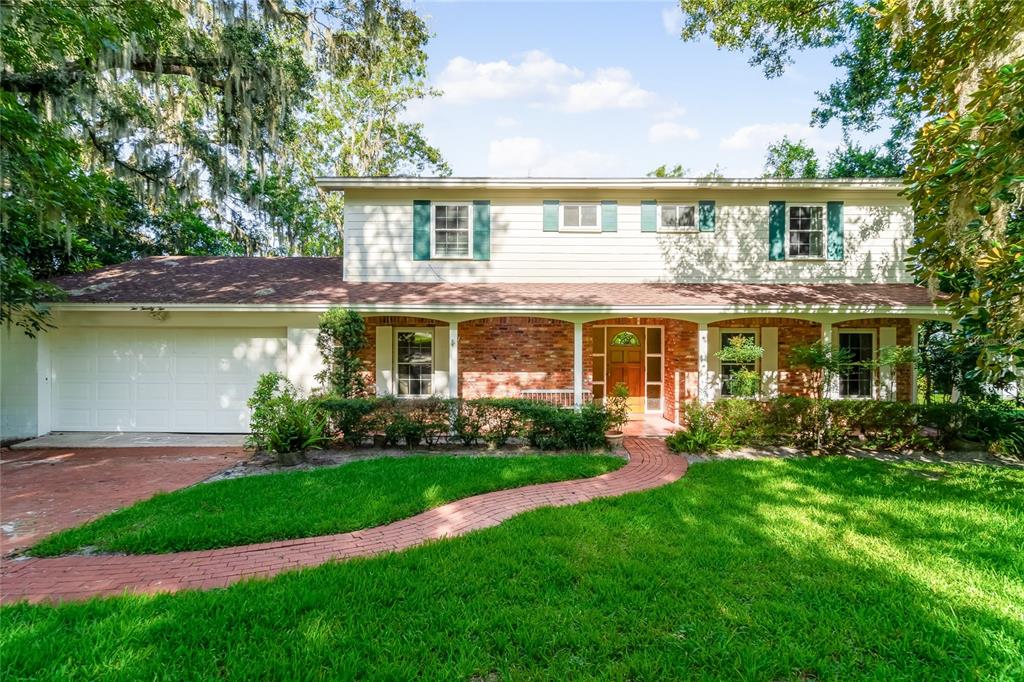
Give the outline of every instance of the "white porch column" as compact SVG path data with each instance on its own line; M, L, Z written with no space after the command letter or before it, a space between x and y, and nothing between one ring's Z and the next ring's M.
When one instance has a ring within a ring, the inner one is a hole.
M878 398L882 400L892 401L896 399L896 370L891 365L880 367L879 378L880 387ZM880 358L882 349L888 347L895 347L897 344L897 328L889 326L879 328L879 337L878 352Z
M378 325L376 329L375 354L376 375L375 379L376 389L376 394L380 396L396 393L393 383L393 327L389 325Z
M761 362L762 378L762 393L764 397L769 399L778 397L779 391L778 378L778 327L762 327L760 330L762 347L764 352Z
M821 341L824 346L832 348L838 345L833 338L833 330L832 321L821 321ZM833 398L837 397L838 392L835 379L827 386L825 386L824 393L824 398Z
M960 398L960 391L958 386L954 384L951 390L951 394L950 398L951 402L955 403L959 402ZM955 334L959 329L960 326L958 321L953 321L951 324L951 332Z
M449 380L448 385L450 398L458 398L459 394L458 353L458 322L452 321L449 325Z
M583 322L574 322L573 370L574 383L573 388L574 394L574 406L579 407L583 404Z
M701 403L708 403L713 401L713 394L710 380L709 363L709 333L707 323L702 322L698 324L698 398Z
M918 404L918 382L917 361L919 349L919 322L915 320L910 321L911 329L911 346L913 351L914 363L911 367L910 380L911 404Z

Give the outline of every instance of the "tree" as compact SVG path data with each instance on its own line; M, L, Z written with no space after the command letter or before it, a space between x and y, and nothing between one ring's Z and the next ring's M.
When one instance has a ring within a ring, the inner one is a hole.
M903 175L903 165L890 149L882 147L871 147L865 148L847 139L844 144L832 151L829 155L825 176L831 178L896 178Z
M824 0L814 3L765 3L758 0L681 0L684 40L710 35L721 48L751 51L751 63L762 67L768 77L780 75L796 50L825 47L838 50L833 62L843 74L820 98L811 120L818 125L837 119L845 130L871 131L889 123L889 138L885 147L893 165L904 168L916 221L912 269L920 281L956 294L952 307L971 336L984 341L979 367L997 373L1009 363L1024 363L1024 219L1020 203L1024 192L1024 161L1020 132L1024 126L1024 12L1019 1L990 0L956 3L936 0Z
M785 135L781 140L768 146L767 151L764 170L764 178L814 178L819 177L819 164L816 152L802 139L794 142Z
M689 172L689 170L678 164L674 166L670 166L666 164L663 164L647 173L647 177L656 178L681 178L686 176Z
M363 373L363 366L360 354L366 343L366 329L364 320L357 312L349 309L331 308L320 316L317 345L324 362L324 368L315 378L334 395L343 398L362 397L366 391L366 379Z
M115 257L144 255L191 238L191 248L247 253L340 253L340 199L333 199L325 210L299 213L296 202L318 203L313 177L332 169L323 161L331 150L315 135L371 129L352 153L359 173L399 167L407 160L412 170L446 169L438 151L427 144L418 125L398 120L408 100L431 94L424 86L426 29L421 19L398 0L335 1L329 0L151 2L147 0L124 0L114 3L59 3L27 0L1 5L0 146L3 245L0 249L0 321L19 323L31 332L46 328L46 315L33 305L55 295L40 279L49 275L94 266ZM337 86L339 96L311 107L311 93ZM284 234L280 225L296 216L301 223L294 234ZM160 243L173 223L181 228L174 239ZM310 119L321 114L330 121L311 126ZM188 215L187 223L174 223L172 215ZM225 232L228 241L208 233L209 229ZM88 225L107 230L106 239Z

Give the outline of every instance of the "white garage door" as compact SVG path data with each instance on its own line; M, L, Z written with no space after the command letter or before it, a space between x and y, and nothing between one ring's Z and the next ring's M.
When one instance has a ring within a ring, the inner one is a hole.
M178 328L143 329L131 328L65 328L51 332L52 429L70 431L76 430L233 433L248 431L249 411L246 405L260 373L285 370L286 358L285 329L200 329Z

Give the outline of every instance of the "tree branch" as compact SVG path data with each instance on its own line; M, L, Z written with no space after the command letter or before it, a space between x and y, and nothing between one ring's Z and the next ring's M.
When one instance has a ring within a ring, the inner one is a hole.
M61 67L24 73L0 72L0 90L11 92L20 92L35 95L45 93L58 94L69 89L83 79L93 65L87 62L69 62ZM153 56L142 55L135 58L130 65L130 70L145 73L187 76L212 87L223 88L224 80L202 71L205 69L215 69L222 66L218 60L191 60L185 57L169 56L158 59Z

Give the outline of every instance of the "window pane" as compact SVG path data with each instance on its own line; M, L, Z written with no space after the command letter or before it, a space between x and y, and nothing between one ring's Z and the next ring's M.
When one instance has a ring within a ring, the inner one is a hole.
M662 350L661 333L662 332L661 328L653 327L647 329L646 335L647 339L647 352L651 354L661 354Z
M654 399L660 399L661 395L661 384L647 384L647 397Z
M564 207L564 216L563 221L565 226L570 227L580 227L580 208L577 206L568 205Z
M618 332L612 339L610 344L613 346L640 346L640 341L636 334L628 331Z
M648 356L646 362L647 376L647 380L652 381L659 381L662 379L661 364L661 356Z
M605 376L605 356L593 357L593 375L594 381L602 381Z
M460 205L437 205L435 209L434 236L434 253L441 257L469 257L470 223L470 214L468 206Z
M603 327L594 327L592 330L592 335L593 353L605 353L605 333L606 329Z
M580 207L580 226L591 227L597 227L597 207L593 205L585 205Z
M661 210L662 221L661 223L663 227L673 228L677 226L676 207L672 206L663 206Z
M682 206L678 208L678 225L681 227L694 227L695 223L695 212L693 206Z
M604 385L596 383L592 387L593 397L595 401L601 401L604 397Z

